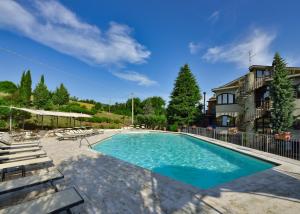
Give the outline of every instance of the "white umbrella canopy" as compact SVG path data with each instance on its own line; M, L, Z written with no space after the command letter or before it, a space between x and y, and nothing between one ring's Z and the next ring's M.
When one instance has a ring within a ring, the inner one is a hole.
M26 108L22 108L10 106L0 106L2 107L11 108L9 109L14 109L27 112L33 114L41 116L49 116L60 117L77 118L90 118L93 116L86 114L81 113L67 112L49 111L44 110L32 109ZM10 115L10 132L12 129L12 115Z

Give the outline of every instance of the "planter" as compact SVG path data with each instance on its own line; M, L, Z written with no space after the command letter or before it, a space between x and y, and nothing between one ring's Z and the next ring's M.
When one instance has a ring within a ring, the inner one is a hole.
M214 129L210 126L206 128L208 131L212 131Z
M285 132L281 133L275 134L275 139L278 140L282 140L289 141L291 138L291 133L289 132Z
M237 134L238 133L238 129L234 127L235 128L229 128L228 131L229 134Z

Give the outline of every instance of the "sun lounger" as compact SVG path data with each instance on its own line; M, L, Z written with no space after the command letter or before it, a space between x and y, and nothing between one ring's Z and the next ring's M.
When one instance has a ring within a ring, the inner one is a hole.
M0 210L0 214L7 214L26 213L30 214L37 213L57 213L61 211L69 210L73 207L78 205L84 202L84 200L74 187L70 189L65 190L48 195L23 203L19 204L15 206L9 207L5 209Z
M33 176L24 177L7 181L3 182L0 183L0 195L13 192L16 191L45 183L51 182L51 183L56 180L62 179L65 177L58 170L54 170L44 174L32 175Z
M10 144L8 145L20 145L33 144L33 143L36 144L40 144L40 141L25 141L21 142L13 142Z
M52 162L52 160L48 157L41 157L43 158L38 158L26 160L17 161L13 162L3 163L0 164L0 169L2 172L2 182L5 178L5 175L8 171L9 170L16 168L18 168L22 170L22 176L25 176L25 167L32 165L41 164L48 164Z
M58 133L56 133L57 137L57 140L77 140L78 136L79 135L70 135Z
M0 150L0 155L7 154L11 154L20 153L24 152L37 151L41 149L41 147L37 146L35 147L22 148L18 149L10 149Z
M30 152L24 152L15 154L11 154L1 155L0 158L0 163L3 162L8 161L12 161L18 159L32 158L41 157L46 155L45 151L39 150L40 151Z

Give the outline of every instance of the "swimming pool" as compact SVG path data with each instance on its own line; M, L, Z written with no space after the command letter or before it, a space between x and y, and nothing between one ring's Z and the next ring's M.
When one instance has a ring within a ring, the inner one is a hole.
M99 152L125 161L150 170L160 174L191 185L204 189L210 188L223 183L264 170L274 167L275 165L265 161L224 148L190 136L177 134L161 133L132 133L128 134L118 134L94 146L93 149Z

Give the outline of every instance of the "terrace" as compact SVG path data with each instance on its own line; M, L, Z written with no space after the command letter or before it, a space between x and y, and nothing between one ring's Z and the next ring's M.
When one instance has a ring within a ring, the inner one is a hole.
M91 214L100 210L104 213L116 213L121 211L125 213L197 213L201 212L206 213L252 213L254 209L256 213L264 213L268 212L279 213L287 212L290 213L296 213L300 208L300 195L299 191L300 179L300 162L248 148L226 143L224 141L214 140L205 137L195 136L225 147L274 162L280 165L271 169L235 180L231 182L206 190L201 189L179 182L109 156L102 155L94 152L85 145L80 148L78 143L68 141L58 142L49 137L42 140L42 144L45 150L65 176L66 186L74 186L79 189L85 200L85 204L80 209ZM114 131L89 138L90 142L94 143L120 132L121 131Z

